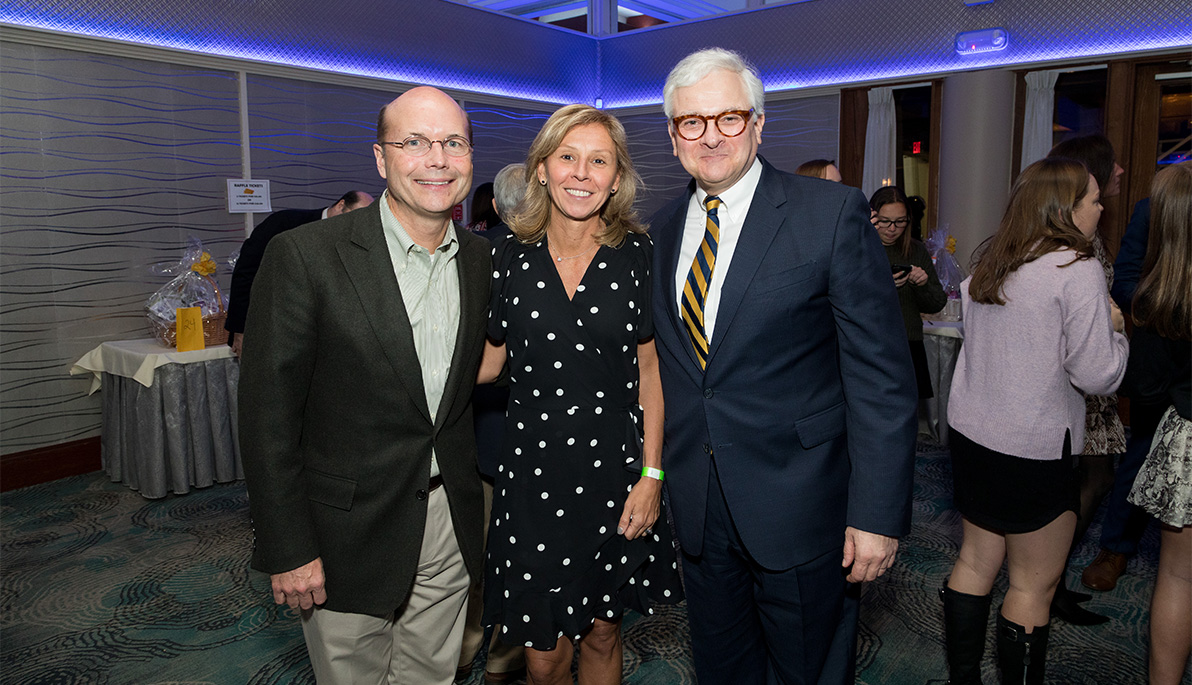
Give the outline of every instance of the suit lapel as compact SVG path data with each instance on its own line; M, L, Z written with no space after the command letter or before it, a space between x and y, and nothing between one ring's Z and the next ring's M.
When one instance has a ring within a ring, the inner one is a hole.
M430 423L430 414L409 318L395 274L381 224L378 203L367 209L352 213L352 218L361 217L350 226L347 240L337 243L337 251L388 362L421 414Z
M457 264L460 304L458 328L449 373L436 417L436 430L442 426L460 392L465 372L475 369L472 359L467 359L473 344L475 327L483 325L483 317L488 304L486 295L488 290L485 285L491 281L489 268L484 264L486 252L492 245L486 240L464 240L463 229L453 227L460 245L457 255ZM469 384L475 382L473 378L468 380Z
M680 267L686 273L690 268L690 264L678 265L683 239L688 208L691 196L695 191L695 181L692 180L676 210L659 230L659 242L662 242L660 270L664 295L664 306L667 321L673 332L673 337L685 351L689 361L688 370L698 377L700 365L678 310L678 292L676 288L676 278Z
M716 316L716 324L708 355L709 367L734 318L741 306L745 293L776 235L788 215L779 208L787 202L780 178L763 158L763 170L748 214L743 224L736 248L722 286L719 306Z

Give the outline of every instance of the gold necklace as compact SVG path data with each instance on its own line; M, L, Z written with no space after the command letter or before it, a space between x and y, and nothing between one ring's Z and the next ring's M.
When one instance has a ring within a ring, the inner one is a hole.
M556 261L559 262L575 259L586 255L591 252L599 246L599 244L597 244L581 253L571 256L566 257L558 256L555 257Z

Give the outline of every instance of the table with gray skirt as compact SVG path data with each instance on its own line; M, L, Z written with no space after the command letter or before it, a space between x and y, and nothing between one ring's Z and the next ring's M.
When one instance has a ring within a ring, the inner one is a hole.
M101 447L103 467L113 482L121 482L148 498L161 498L170 493L181 495L195 488L243 479L238 443L237 414L238 360L219 349L198 353L181 353L156 345L154 341L119 341L104 343L75 366L96 374L103 393Z
M948 435L947 412L952 379L960 350L963 343L963 324L959 322L940 322L925 322L924 331L924 343L934 396L926 401L928 435L942 446L948 445Z

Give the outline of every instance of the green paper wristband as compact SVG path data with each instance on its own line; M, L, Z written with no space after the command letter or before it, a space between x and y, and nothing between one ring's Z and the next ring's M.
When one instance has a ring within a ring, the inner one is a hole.
M653 478L661 482L664 480L664 472L660 469L649 467L642 467L641 476Z

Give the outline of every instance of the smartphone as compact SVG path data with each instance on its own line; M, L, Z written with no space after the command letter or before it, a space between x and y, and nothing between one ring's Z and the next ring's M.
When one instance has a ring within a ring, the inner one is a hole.
M904 274L908 274L912 269L914 265L902 264L892 264L891 267L892 272L895 276L899 276Z

